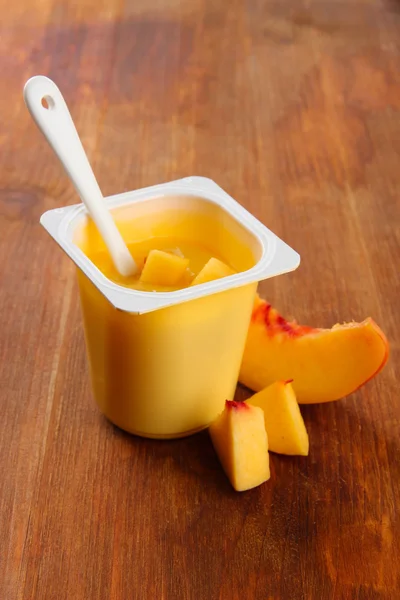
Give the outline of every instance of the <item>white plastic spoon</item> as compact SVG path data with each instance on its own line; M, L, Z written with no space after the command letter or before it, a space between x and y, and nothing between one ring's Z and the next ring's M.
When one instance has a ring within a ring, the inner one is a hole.
M137 271L137 266L126 245L105 203L100 189L85 152L65 101L60 91L53 81L43 76L35 76L27 81L24 88L24 99L27 107L32 117L60 160L98 229L109 251L115 266L119 273L124 276L134 275Z

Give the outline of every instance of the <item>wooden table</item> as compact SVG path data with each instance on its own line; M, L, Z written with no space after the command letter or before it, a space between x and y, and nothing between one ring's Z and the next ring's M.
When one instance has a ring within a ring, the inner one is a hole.
M400 4L392 0L305 1L141 0L50 0L1 1L0 194L0 596L1 600L261 600L400 599L398 505L400 492L399 427L400 89ZM22 86L28 77L39 73L51 76L64 92L104 193L111 194L193 174L211 176L303 256L298 272L261 284L261 292L284 313L310 324L327 327L338 321L373 316L391 340L392 358L383 372L360 391L337 403L303 408L312 446L308 459L271 456L272 479L258 489L235 494L223 474L206 432L180 441L160 442L138 439L116 429L102 417L91 398L74 267L37 224L44 210L78 201L64 173L31 120L22 102Z

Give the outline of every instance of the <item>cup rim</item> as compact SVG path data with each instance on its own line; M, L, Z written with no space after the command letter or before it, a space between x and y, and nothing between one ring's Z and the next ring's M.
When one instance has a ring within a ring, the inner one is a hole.
M107 278L72 240L73 225L80 218L88 213L84 205L80 204L54 209L45 212L40 219L41 224L95 286L111 303L115 308L131 313L140 314L171 306L273 277L296 269L300 262L300 256L213 181L204 177L193 176L179 180L113 195L105 198L106 205L111 209L168 196L192 196L219 206L255 238L261 247L261 256L254 266L245 271L207 283L170 292L152 292L135 290L121 286Z

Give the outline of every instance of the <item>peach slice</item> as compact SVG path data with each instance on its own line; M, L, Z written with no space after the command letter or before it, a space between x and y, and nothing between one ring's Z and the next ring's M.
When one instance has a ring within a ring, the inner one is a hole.
M252 406L258 407L263 410L265 426L268 438L269 450L277 453L291 455L300 455L307 456L309 451L309 441L306 429L293 388L290 381L278 381L249 398L247 402Z
M384 334L370 317L360 323L337 324L331 329L318 329L299 325L294 321L289 323L269 304L257 296L247 337L239 379L241 383L257 392L278 380L294 379L293 386L299 403L313 403L333 401L341 398L353 392L379 372L387 362L389 351L389 344Z
M224 277L231 275L235 273L230 267L223 262L218 259L214 258L210 258L203 268L194 279L191 284L192 286L202 284Z
M173 286L177 284L183 276L189 264L189 260L183 257L167 252L155 249L150 251L141 274L140 279L141 282L154 285L167 286Z
M233 401L226 401L225 409L210 426L209 431L214 447L227 476L236 491L244 491L256 487L270 478L268 447L268 440L264 424L264 416L261 409L247 404Z

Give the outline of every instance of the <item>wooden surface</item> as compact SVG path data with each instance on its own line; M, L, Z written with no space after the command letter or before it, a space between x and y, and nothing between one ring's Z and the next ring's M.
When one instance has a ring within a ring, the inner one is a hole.
M0 1L0 83L0 596L1 600L261 600L400 599L400 529L398 507L400 493L399 428L400 88L400 3L388 0L309 1L217 0L42 0ZM104 193L116 193L195 173L213 178L302 254L302 267L296 272L261 285L263 295L286 315L319 327L372 315L385 331L393 348L390 362L380 376L344 401L303 410L312 445L309 458L271 457L272 479L264 486L243 494L234 493L223 474L206 433L180 441L160 442L137 439L114 428L100 415L91 396L73 266L37 224L42 211L77 201L73 189L22 105L22 87L27 77L41 73L54 78L65 94Z

